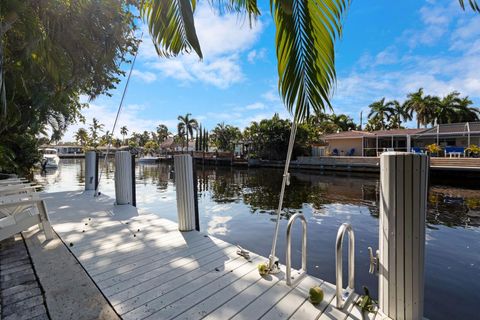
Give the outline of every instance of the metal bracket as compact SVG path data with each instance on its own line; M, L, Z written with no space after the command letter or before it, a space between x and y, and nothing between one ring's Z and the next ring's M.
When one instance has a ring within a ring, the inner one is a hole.
M379 270L379 250L376 250L375 255L373 255L373 249L370 247L368 247L369 257L369 262L370 260L369 267L369 273L372 274L378 274Z
M279 265L279 261L278 257L270 255L269 258L269 267L270 265L268 272L270 274L276 274L280 272L281 271Z

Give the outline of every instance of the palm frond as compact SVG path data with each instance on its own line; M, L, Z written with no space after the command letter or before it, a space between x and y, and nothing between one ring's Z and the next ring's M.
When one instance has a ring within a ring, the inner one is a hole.
M476 12L480 13L480 6L477 2L476 0L468 0L468 3L471 9ZM466 1L464 0L459 0L460 6L461 6L464 11L466 6L465 3Z
M343 16L350 2L349 0L271 0L271 10L276 26L276 41L280 92L287 109L294 114L295 121L300 121L308 117L311 111L317 112L323 112L327 107L331 109L330 97L336 80L334 46L336 38L342 34L342 24Z
M194 50L200 58L203 58L202 53L196 32L193 15L196 5L196 0L142 0L140 4L140 12L142 17L147 20L149 31L158 54L165 57L174 56L183 53L188 53Z
M247 14L249 19L250 23L254 20L261 14L257 4L257 0L209 0L211 6L218 9L222 11L232 12L240 14Z

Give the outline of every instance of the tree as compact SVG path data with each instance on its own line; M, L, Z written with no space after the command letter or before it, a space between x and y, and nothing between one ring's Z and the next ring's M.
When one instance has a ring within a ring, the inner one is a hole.
M208 130L204 129L203 140L203 151L208 152L209 150L209 135Z
M105 134L100 139L99 145L103 146L107 146L111 144L112 143L113 135L107 130Z
M377 116L376 116L369 118L369 119L365 127L365 130L370 132L375 131L382 130L385 126L383 119L381 119Z
M121 140L117 138L113 140L113 144L115 148L120 148L124 142L124 141Z
M96 118L94 118L92 119L92 123L89 127L90 133L90 141L92 145L94 148L95 149L98 147L99 143L99 133L102 132L103 132L104 125L100 123L99 122Z
M78 143L83 147L89 143L89 138L87 130L83 128L79 128L75 134L74 136L77 142Z
M461 98L457 106L457 110L456 114L457 116L456 121L459 122L471 122L480 121L480 112L479 108L473 107L470 106L474 103L467 97L463 97L465 98Z
M59 140L68 125L82 119L80 112L86 105L79 102L80 95L85 95L92 99L101 94L106 94L115 87L123 73L123 62L127 62L127 56L136 50L137 42L132 31L135 26L135 16L126 5L117 0L95 1L91 0L79 1L51 0L47 1L25 0L1 0L0 5L0 134L0 144L3 150L7 149L16 156L15 162L1 162L0 166L6 171L16 171L18 167L29 170L38 159L36 137L50 127L54 140Z
M393 102L385 102L385 97L380 100L375 102L370 105L369 104L370 112L368 116L370 118L375 118L381 126L381 130L384 130L386 126L386 123L394 113L394 109L392 106Z
M291 121L280 118L278 114L276 114L270 119L265 119L258 122L252 122L250 126L244 131L244 137L252 142L253 156L264 159L275 160L284 160L287 153L288 144L291 128ZM308 154L308 132L304 129L304 125L297 128L297 139L296 139L293 151L294 156Z
M167 126L163 124L159 124L156 129L157 137L157 142L160 144L165 141L168 137L170 133L168 130Z
M241 138L241 132L239 128L230 125L226 125L223 121L222 123L217 124L217 126L213 129L211 139L214 145L219 149L223 151L228 151L233 152L235 147L235 142Z
M184 116L178 116L178 120L179 122L177 126L178 131L178 135L185 139L186 139L187 145L188 148L188 144L189 138L193 139L193 131L196 131L198 127L198 123L196 119L190 118L191 114L189 113L188 113Z
M412 118L407 109L405 104L401 104L396 100L392 100L390 104L392 108L392 113L390 117L389 122L388 128L391 129L401 129L402 127L402 122L411 120Z
M125 138L128 134L128 131L127 126L122 126L120 129L120 134L121 134L123 138L122 143L123 145L125 142Z
M348 116L344 114L335 115L337 114L332 114L325 119L326 121L331 123L340 131L345 131L354 130L356 129L356 125L351 117Z
M278 63L277 67L279 80L278 85L281 97L287 109L294 114L295 121L300 121L308 117L311 111L322 112L327 108L331 108L329 97L336 79L335 64L335 40L342 34L342 23L350 1L346 0L334 0L330 1L310 0L299 1L285 0L270 0L270 8L276 29L276 51ZM141 15L148 21L148 26L159 55L164 56L174 56L194 51L201 59L203 55L195 27L194 16L196 1L152 0L144 0L140 8ZM210 1L212 5L223 9L248 15L250 23L261 14L256 1L235 0L223 1ZM480 8L475 0L469 0L469 5L473 11L480 12ZM459 0L461 7L465 10L464 0Z
M157 142L153 140L150 140L146 142L144 146L144 153L152 155L153 154L157 151L159 147Z
M407 99L404 103L405 109L409 114L411 118L414 111L416 114L417 128L420 128L420 125L424 125L426 127L431 122L434 115L435 105L435 100L430 96L425 97L424 94L423 88L420 88L417 92L411 93L407 95Z
M480 113L479 110L470 106L474 103L467 97L461 98L459 92L453 91L441 99L437 97L432 98L435 103L434 119L437 124L478 121Z

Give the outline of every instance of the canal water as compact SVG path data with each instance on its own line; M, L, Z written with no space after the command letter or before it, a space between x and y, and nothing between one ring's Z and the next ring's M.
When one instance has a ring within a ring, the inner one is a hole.
M355 267L355 285L357 293L363 292L362 287L366 286L377 297L378 276L368 274L369 262L367 247L378 248L378 175L322 174L308 171L292 173L291 184L287 189L280 228L277 253L281 263L285 263L286 223L292 214L302 212L308 220L308 273L330 282L335 283L335 242L337 230L342 223L347 222L353 226L356 240ZM433 181L430 188L427 222L425 284L425 316L430 319L478 319L478 305L480 298L480 184L463 188L465 178L459 176L458 181ZM283 172L278 169L245 169L225 167L197 167L198 185L198 196L201 230L219 238L265 256L269 256L274 229L275 214ZM162 163L157 165L136 165L137 206L163 217L176 221L175 183L171 164ZM35 179L45 186L45 191L50 192L83 189L84 160L62 160L59 169L36 174ZM99 191L114 198L113 165L111 161L102 175ZM301 230L299 222L294 228L292 257L294 267L301 267ZM348 246L345 241L344 271L347 263L346 251ZM345 272L344 283L348 283Z

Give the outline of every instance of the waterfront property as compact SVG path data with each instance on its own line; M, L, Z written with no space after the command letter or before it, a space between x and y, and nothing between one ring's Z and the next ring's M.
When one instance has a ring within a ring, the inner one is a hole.
M327 150L329 155L336 156L376 156L385 151L409 151L422 152L426 151L426 146L432 144L439 145L447 154L449 149L458 148L460 156L464 156L464 150L471 145L480 145L480 122L465 123L441 124L432 128L416 129L405 129L383 130L369 132L367 131L347 131L326 135L322 138L328 145Z

